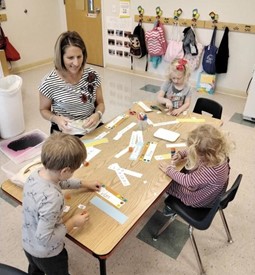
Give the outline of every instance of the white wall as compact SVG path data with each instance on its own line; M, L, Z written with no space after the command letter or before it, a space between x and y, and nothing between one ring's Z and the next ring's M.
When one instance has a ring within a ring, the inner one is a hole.
M156 16L156 7L159 6L163 11L163 17L173 17L174 10L181 8L183 11L181 18L185 18L192 19L192 9L197 8L200 15L200 20L211 20L209 14L212 10L219 15L219 21L224 22L250 24L255 24L254 12L255 6L254 0L244 0L236 4L231 0L221 0L207 1L195 0L185 1L187 0L171 1L159 0L155 3L147 0L131 0L131 11L132 29L137 25L134 21L134 15L138 13L137 8L140 4L145 11L144 15ZM229 45L230 55L227 74L221 74L217 76L217 85L219 91L245 96L245 92L247 84L252 74L255 62L255 34L249 34L233 32L229 32ZM118 16L119 8L119 1L115 0L103 0L106 7L104 15L104 19L108 16ZM206 29L197 29L196 33L200 42L205 45L209 44L212 33L212 30ZM131 63L124 61L120 63L121 58L113 58L106 55L105 59L106 65L114 64L118 64L129 69ZM149 66L149 72L163 76L167 66L166 62L162 62L160 66L156 70ZM136 60L135 69L138 71L144 71L144 60ZM219 46L224 31L217 31L216 45ZM196 72L192 74L191 79L195 84L198 72L201 70L201 66ZM171 25L165 26L167 38L171 31ZM152 24L147 24L143 24L145 30L152 29ZM116 7L116 12L113 12L113 7Z
M20 60L12 63L13 68L25 66L28 64L36 64L53 57L53 50L56 39L62 31L66 30L65 14L64 9L63 0L54 1L50 0L14 0L10 1L6 1L6 10L2 10L1 13L7 14L7 21L0 23L6 35L14 46L19 52L21 56ZM27 9L27 13L23 12Z
M6 2L7 9L0 12L7 14L7 22L2 22L2 27L12 43L21 54L21 60L13 63L13 67L21 68L30 65L36 64L53 58L53 49L56 39L61 32L66 30L65 10L63 0L13 0ZM181 8L183 11L182 18L192 18L192 9L197 8L200 14L200 20L210 20L209 14L212 10L219 15L219 21L236 23L255 24L254 13L255 5L254 0L245 0L234 4L232 0L218 0L210 1L192 0L188 1L184 0L172 1L159 0L155 3L147 0L130 0L131 10L131 16L130 20L131 32L135 26L134 16L137 12L137 8L140 4L145 10L145 15L156 15L155 9L159 5L163 11L163 16L168 17L173 17L174 10ZM218 90L245 96L245 90L248 82L252 74L255 62L255 34L235 33L230 31L229 36L229 43L230 53L228 73L219 75L217 81ZM107 38L106 23L107 18L112 17L118 18L119 12L119 0L101 0L103 8L102 10L103 16L104 40L105 44ZM106 66L117 65L130 71L130 61L122 58L115 59L104 53ZM212 32L212 30L201 29L197 29L197 35L200 41L205 45L209 43ZM158 76L163 77L167 64L163 62L156 71L150 65L149 72ZM135 70L144 72L144 60L141 60L135 63ZM216 44L219 45L223 32L218 30ZM145 30L151 29L153 24L144 24ZM198 73L194 73L191 78L195 83ZM167 36L170 32L172 26L166 26ZM28 13L23 13L26 8ZM104 49L107 51L106 44Z

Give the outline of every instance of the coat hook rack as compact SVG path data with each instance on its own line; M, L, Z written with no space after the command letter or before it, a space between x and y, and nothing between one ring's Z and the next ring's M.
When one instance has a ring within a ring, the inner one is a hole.
M199 20L200 14L198 13L198 9L193 9L192 14L192 24L191 22L192 27L196 27L197 23L198 18Z
M218 18L219 18L218 14L217 14L212 11L212 12L209 13L210 18L211 16L212 22L213 24L218 23Z
M174 11L174 20L177 21L178 21L180 16L181 16L182 12L183 12L181 8L179 8L179 9Z
M213 12L211 19L212 20L202 20L196 19L196 18L199 14L195 16L192 15L193 19L186 19L179 18L178 21L181 27L195 26L196 28L213 29L216 25L218 29L219 30L224 30L227 26L229 29L229 31L247 33L251 34L255 34L255 25L253 25L242 23L220 22L218 22L218 18L219 16ZM155 23L158 19L154 17L156 16L150 15L143 15L142 20L143 18L143 23ZM173 17L165 17L161 16L160 21L161 19L163 23L167 25L172 25L176 23L176 19L175 21ZM140 13L139 15L135 15L134 18L135 22L139 22L140 18ZM162 12L160 8L158 7L160 9L161 13L159 13L159 17ZM196 21L194 20L194 16L195 17Z
M138 6L137 10L138 10L140 20L139 21L141 24L143 20L144 8L143 10L142 6Z
M163 13L163 12L159 6L157 7L156 8L156 19L159 20Z

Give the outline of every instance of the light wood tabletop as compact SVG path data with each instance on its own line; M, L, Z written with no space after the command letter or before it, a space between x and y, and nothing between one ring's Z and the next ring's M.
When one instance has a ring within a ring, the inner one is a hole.
M133 122L137 122L137 114L144 111L138 104L133 104L131 111L137 112L132 114L129 111L125 114L129 117L109 131L104 125L81 139L92 140L100 134L104 132L110 132L104 137L109 141L94 146L102 151L92 159L87 166L83 166L75 172L74 177L91 180L96 179L106 186L108 186L127 200L118 210L126 216L127 220L122 224L95 206L90 202L92 198L96 196L104 200L104 199L94 192L85 193L80 190L65 190L65 203L70 206L70 210L64 215L64 219L68 218L76 212L81 210L77 207L80 204L86 205L86 209L90 214L90 219L82 229L73 229L68 235L69 238L95 256L100 260L107 258L118 244L155 201L162 195L169 185L171 179L162 172L158 167L159 161L154 158L155 155L161 155L170 153L170 149L165 145L172 143L152 136L159 127L180 133L180 137L173 143L182 143L186 141L187 133L202 123L209 123L218 127L222 125L222 121L209 116L190 113L176 117L167 115L162 106L158 105L163 111L158 113L157 109L147 113L148 119L155 123L180 120L178 123L155 127L151 124L142 132L144 143L151 142L157 143L156 149L150 162L145 162L139 159L135 160L130 160L131 151L118 158L114 156L129 145L132 132L138 130L137 124L121 136L118 140L113 140L119 132ZM130 185L124 186L117 175L116 171L109 169L109 165L116 163L121 167L142 174L141 178L135 177L131 175L126 175ZM2 184L2 189L7 193L22 203L22 189L8 180ZM101 274L106 274L106 270L102 266ZM182 169L184 165L180 165L177 169ZM180 150L184 148L176 148L176 150ZM145 102L149 106L152 104Z

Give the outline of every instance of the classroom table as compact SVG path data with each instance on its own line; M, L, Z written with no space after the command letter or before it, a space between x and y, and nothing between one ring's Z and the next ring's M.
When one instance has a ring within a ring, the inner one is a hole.
M163 107L158 105L162 109L162 113L157 110L146 113L149 120L155 124L173 120L173 124L157 126L150 125L142 132L144 143L152 142L157 144L153 156L150 161L136 160L130 160L131 150L118 158L114 157L125 148L129 147L132 132L138 130L137 124L122 135L116 135L122 130L133 122L137 123L137 114L144 111L141 106L135 103L130 110L126 112L126 118L112 129L107 129L105 124L82 138L89 145L93 145L101 151L84 166L80 168L75 172L74 177L91 180L96 179L106 186L113 194L121 195L124 199L125 203L119 208L113 206L98 194L93 192L83 192L80 190L64 190L65 201L66 205L70 206L70 210L62 216L64 220L80 210L77 205L86 205L86 209L90 214L90 219L83 228L74 229L66 236L75 243L98 259L100 264L100 275L106 275L106 260L112 253L117 246L156 200L160 198L169 185L171 179L162 172L158 167L159 161L154 158L157 155L164 155L170 152L170 149L165 145L172 143L152 136L159 127L180 133L180 137L173 143L181 143L185 142L188 132L202 123L209 123L218 127L222 125L222 121L209 116L192 113L178 116L179 122L175 124L177 117L167 115ZM2 190L20 202L22 202L22 189L14 184L9 179L2 184ZM125 174L130 185L124 186L119 177L116 170L108 169L111 164L119 165L119 167L142 174L140 178L133 175ZM91 202L95 199L105 203L125 217L124 222L105 213L94 203ZM182 170L184 163L178 166L178 169ZM152 104L148 102L145 102L148 107ZM177 151L184 148L176 148Z

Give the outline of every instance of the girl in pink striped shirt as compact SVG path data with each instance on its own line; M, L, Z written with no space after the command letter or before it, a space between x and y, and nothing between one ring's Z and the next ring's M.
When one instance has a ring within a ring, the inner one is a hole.
M184 204L194 207L211 207L218 197L224 193L227 187L228 183L230 167L229 164L229 154L234 145L223 132L213 126L208 124L205 124L198 127L189 133L187 140L187 149L182 151L178 151L174 156L170 164L166 162L161 162L158 167L169 176L173 180L167 193L179 198ZM186 160L185 171L177 171L175 165L182 160ZM171 209L164 208L164 214L168 216L172 214Z

